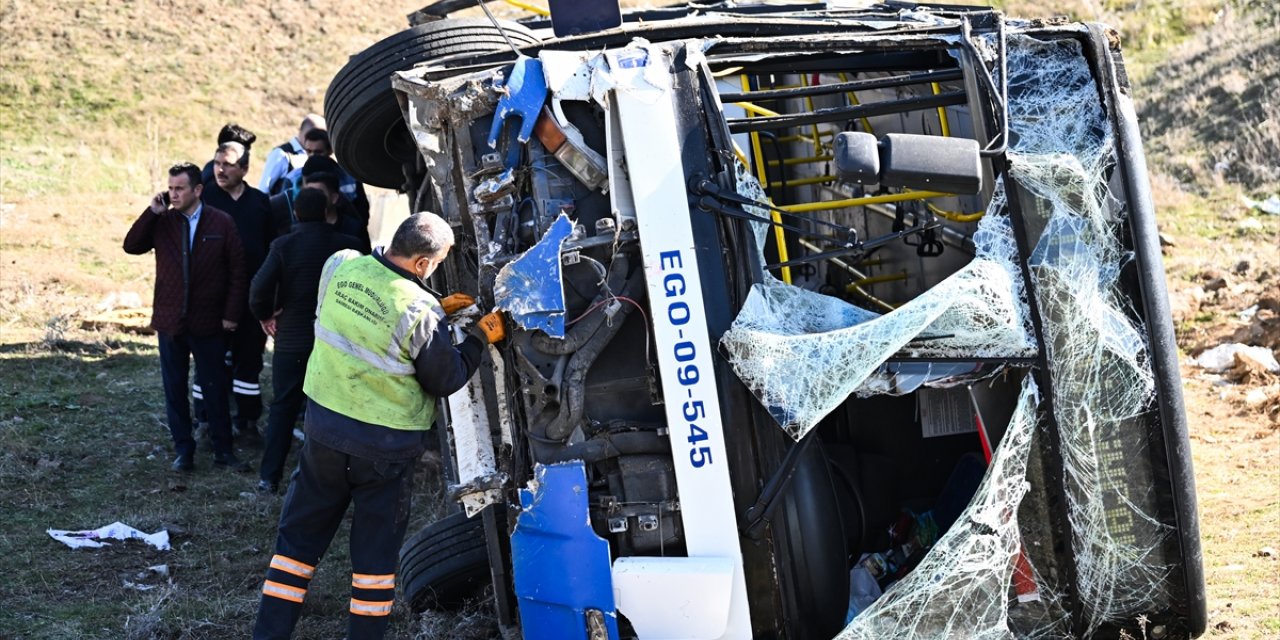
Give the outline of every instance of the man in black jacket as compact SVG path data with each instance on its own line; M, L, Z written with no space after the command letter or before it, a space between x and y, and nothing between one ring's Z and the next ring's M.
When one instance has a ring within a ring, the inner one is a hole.
M311 156L301 169L301 188L314 187L324 191L328 202L325 218L328 223L340 232L357 237L363 242L358 251L368 254L371 250L370 235L368 229L369 218L367 214L362 217L352 204L341 193L340 176L341 169L334 160L325 156ZM289 188L270 197L273 228L278 235L283 235L292 227L294 216L292 209L295 192Z
M302 189L294 202L294 212L298 219L294 231L273 241L265 261L253 279L250 289L249 307L267 335L273 336L275 341L272 382L274 395L269 411L258 491L273 493L277 491L291 443L292 427L301 410L305 397L302 391L306 366L313 344L317 291L322 268L329 256L343 249L360 249L360 239L339 233L325 222L327 199L324 193L316 189Z
M249 151L237 141L220 144L214 158L214 182L205 185L204 202L230 214L235 221L243 245L246 275L253 277L265 259L274 234L268 197L244 181L249 167ZM233 432L244 443L258 444L261 440L257 425L262 413L260 382L266 338L259 325L249 312L246 303L245 312L229 342L232 388L236 409Z

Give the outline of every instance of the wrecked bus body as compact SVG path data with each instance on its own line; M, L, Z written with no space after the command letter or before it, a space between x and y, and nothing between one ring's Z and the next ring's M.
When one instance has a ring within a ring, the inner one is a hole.
M439 428L460 513L422 529L402 549L401 586L415 607L449 607L483 584L504 630L531 638L814 638L1195 637L1205 630L1205 604L1194 490L1172 330L1145 166L1118 44L1100 25L1017 22L988 10L896 4L857 10L734 5L653 11L604 31L555 38L539 24L501 26L526 41L422 58L390 77L401 116L354 137L360 113L331 114L339 157L358 158L357 178L405 188L417 208L438 211L453 224L458 243L433 283L509 313L509 340L489 348L484 366L466 389L450 397ZM455 22L426 23L442 39Z

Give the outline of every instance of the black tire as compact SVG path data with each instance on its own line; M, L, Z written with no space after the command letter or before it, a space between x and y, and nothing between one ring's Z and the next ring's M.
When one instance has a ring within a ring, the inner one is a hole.
M486 19L445 19L410 28L382 40L355 56L333 77L325 97L325 114L337 161L359 181L384 188L402 188L405 182L401 164L413 162L416 149L406 126L390 80L394 72L408 70L425 61L456 55L485 53L507 48L502 31L518 46L534 43L538 39L528 30L517 23L501 22L501 31Z
M836 490L821 442L814 442L804 451L785 494L779 496L781 503L774 514L772 528L784 610L789 620L788 637L807 638L832 638L842 629L848 604L849 586L846 543Z
M459 609L469 600L481 594L491 579L483 521L481 517L467 518L465 513L459 512L424 527L401 547L399 576L404 597L413 611Z

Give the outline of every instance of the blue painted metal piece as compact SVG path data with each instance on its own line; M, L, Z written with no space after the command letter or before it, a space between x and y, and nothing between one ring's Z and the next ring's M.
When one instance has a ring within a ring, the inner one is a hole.
M552 337L563 338L565 334L565 310L560 253L562 244L573 231L573 223L562 212L538 243L515 260L503 267L496 278L494 289L496 305L510 314L513 319L526 329L540 329Z
M524 636L528 638L554 638L558 640L588 640L587 609L600 610L610 640L619 638L613 593L609 544L592 530L589 520L587 482L584 463L579 460L549 465L535 465L534 481L520 492L522 510L511 538L515 588Z
M516 137L517 141L522 144L528 142L532 134L535 124L548 95L548 89L540 60L522 56L516 60L505 82L497 88L504 94L499 100L495 113L488 142L490 148L496 148L498 139L507 118L511 116L521 117L521 126Z

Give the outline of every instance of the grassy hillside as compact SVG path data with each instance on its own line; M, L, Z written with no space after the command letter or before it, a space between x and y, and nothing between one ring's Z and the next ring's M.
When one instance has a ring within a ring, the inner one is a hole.
M260 137L259 161L267 149L290 136L306 111L320 111L328 81L349 56L382 37L406 26L405 15L424 4L418 0L275 0L271 2L182 0L0 0L0 197L7 201L45 194L92 192L147 192L164 169L177 159L203 160L212 155L214 135L223 123L237 120Z

